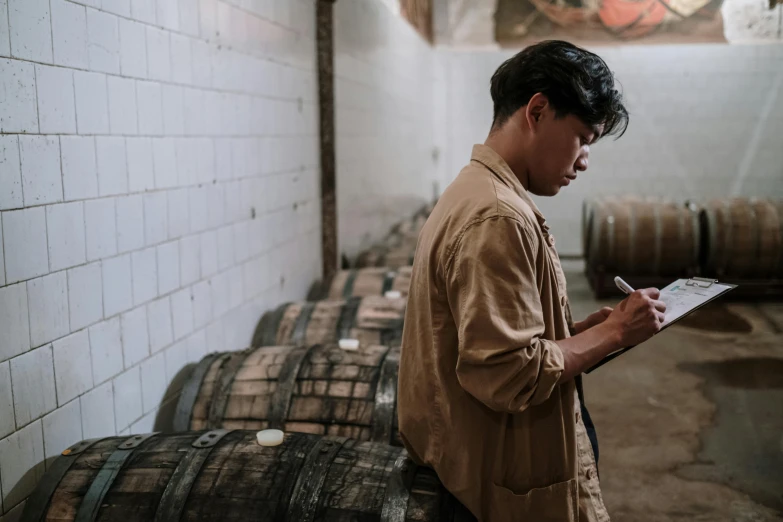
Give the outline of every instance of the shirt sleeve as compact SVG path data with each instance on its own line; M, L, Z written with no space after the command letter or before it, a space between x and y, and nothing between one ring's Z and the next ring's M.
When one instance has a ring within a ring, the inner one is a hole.
M494 217L468 227L456 248L452 264L447 267L447 294L458 332L459 350L456 372L460 384L465 390L492 410L515 413L546 400L557 385L564 368L562 349L554 342L540 337L546 332L536 274L536 258L538 251L533 234L524 224L511 217Z

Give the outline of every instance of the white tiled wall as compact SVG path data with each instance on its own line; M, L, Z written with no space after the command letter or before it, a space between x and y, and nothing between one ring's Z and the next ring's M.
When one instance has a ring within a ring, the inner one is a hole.
M261 313L285 299L301 299L321 270L314 3L310 0L0 0L0 233L0 520L14 520L50 458L78 439L151 430L172 378L187 364L212 351L244 348Z
M555 198L538 198L537 202L551 224L558 240L558 248L562 254L580 254L580 223L582 200L602 194L630 193L668 197L679 201L732 195L783 198L783 149L780 145L783 134L783 45L714 45L634 46L595 48L615 73L624 91L631 118L627 133L620 140L604 139L591 148L590 168ZM447 106L436 106L436 122L447 122L436 128L438 140L446 143L447 154L440 173L444 182L450 181L469 160L472 144L484 141L492 120L492 104L489 92L489 79L496 69L512 52L462 52L439 50L443 60Z
M436 180L435 171L432 108L437 97L433 89L436 54L411 26L380 1L356 0L341 0L335 3L335 81L338 189L338 227L341 251L352 256L387 233L390 226L411 213L433 196L433 184Z

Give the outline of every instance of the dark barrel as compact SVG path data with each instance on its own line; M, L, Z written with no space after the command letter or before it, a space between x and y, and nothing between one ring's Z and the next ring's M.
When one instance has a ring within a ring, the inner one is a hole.
M356 351L348 351L332 344L307 346L269 346L237 352L211 354L202 359L183 388L174 420L174 429L178 431L225 428L236 429L279 429L289 432L304 432L322 435L335 435L401 446L398 434L396 404L399 349L379 345L363 347Z
M593 267L620 274L682 276L698 271L700 239L698 209L694 204L684 205L649 198L627 197L606 198L586 202L583 208L583 246L586 250L588 264Z
M341 339L350 338L359 340L362 346L393 344L399 342L402 331L406 302L405 298L390 299L380 296L368 296L366 297L354 297L344 300L287 303L263 315L259 321L253 336L252 346L303 345L336 342Z
M404 298L408 294L412 269L407 266L396 269L385 267L372 267L339 271L329 280L319 281L313 284L308 295L308 300L313 301L325 299L341 299L377 295L384 296L388 291L399 292Z
M344 438L287 432L281 445L266 448L256 443L256 431L232 430L113 437L80 443L63 452L50 466L26 504L21 518L23 522L59 521L100 522L194 522L198 521L245 522L249 520L295 522L396 522L475 521L461 505L447 493L431 470L415 467L402 448Z
M715 277L768 278L783 278L783 202L759 199L734 198L708 201L703 208L701 218L704 239L703 262L705 275Z

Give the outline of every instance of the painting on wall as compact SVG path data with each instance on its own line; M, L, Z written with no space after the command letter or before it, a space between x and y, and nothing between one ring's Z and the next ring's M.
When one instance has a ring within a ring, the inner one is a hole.
M723 0L498 0L495 18L496 38L500 45L517 46L521 43L549 38L565 39L587 43L674 43L697 42L725 42L723 22L721 11Z

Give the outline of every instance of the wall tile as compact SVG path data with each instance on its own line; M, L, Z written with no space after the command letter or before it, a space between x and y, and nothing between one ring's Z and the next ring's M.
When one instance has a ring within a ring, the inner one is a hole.
M67 271L68 292L70 319L70 331L76 331L103 319L103 296L102 273L100 262L90 264L74 268Z
M54 363L58 404L61 406L89 390L93 387L92 367L89 336L87 330L82 330L56 341L52 344L54 359Z
M92 363L93 380L95 384L100 384L117 375L123 370L123 361L121 327L121 315L90 327L89 334L90 348Z
M3 505L11 507L24 500L34 489L44 474L45 469L44 462L45 457L41 422L37 421L26 426L0 442L0 468L4 471L0 477L3 495Z
M24 426L55 409L57 405L51 344L46 345L16 357L10 361L10 370L14 401L14 408L17 428Z
M66 272L61 271L39 278L34 279L27 282L31 345L37 347L70 333L67 282Z
M30 347L30 329L28 317L28 299L26 282L0 288L0 324L5 325L3 335L3 343L0 343L0 361L4 361L27 351Z

